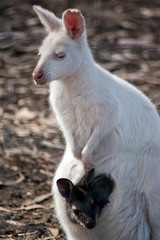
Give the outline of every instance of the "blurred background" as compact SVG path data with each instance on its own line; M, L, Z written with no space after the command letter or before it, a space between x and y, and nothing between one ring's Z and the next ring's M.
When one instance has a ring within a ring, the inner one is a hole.
M53 11L59 18L67 8L76 8L80 9L85 17L89 44L92 50L95 60L108 70L135 85L145 93L153 102L160 113L160 0L130 0L126 1L116 0L40 0L17 0L1 0L0 3L0 239L16 240L49 239L65 239L63 232L60 228L56 219L54 211L54 205L51 194L51 184L55 169L60 161L64 150L64 143L61 132L57 128L55 118L48 105L48 86L39 87L34 85L32 78L32 73L38 59L37 50L46 34L45 30L41 25L39 20L33 10L32 5L36 4Z

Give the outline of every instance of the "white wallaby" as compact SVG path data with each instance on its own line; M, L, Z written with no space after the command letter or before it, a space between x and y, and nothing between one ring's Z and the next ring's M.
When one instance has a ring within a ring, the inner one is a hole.
M53 184L53 189L56 212L60 222L69 240L160 240L160 118L154 106L146 96L127 82L105 70L95 63L87 43L85 25L85 21L79 10L66 10L63 14L62 19L57 18L53 13L38 6L33 7L48 32L48 34L39 50L40 58L37 66L33 73L33 78L39 86L50 82L50 102L63 133L66 141L66 150L62 160L56 172ZM97 174L106 172L111 174L116 183L114 190L110 197L110 203L103 211L97 222L96 227L90 230L71 222L67 217L64 200L57 189L56 181L60 178L69 178L75 185L84 173L84 167L87 168L93 165Z

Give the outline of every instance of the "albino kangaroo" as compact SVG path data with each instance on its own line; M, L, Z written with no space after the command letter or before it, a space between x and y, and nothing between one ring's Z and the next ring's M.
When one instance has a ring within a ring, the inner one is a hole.
M160 240L160 118L155 108L148 98L130 84L116 76L106 71L96 64L93 58L87 43L85 25L85 21L79 10L67 10L63 13L62 20L58 18L52 13L40 7L35 6L34 9L48 32L47 36L39 50L41 56L37 66L33 73L33 78L39 86L50 82L50 102L63 133L66 141L66 150L62 160L56 172L53 184L53 189L56 212L60 222L69 240ZM58 190L56 182L60 178L69 178L75 185L84 174L84 167L93 165L97 174L106 172L110 172L111 176L115 179L116 186L110 197L112 203L105 208L98 219L96 227L90 230L69 221L66 211L65 202Z
M69 219L76 224L79 224L89 229L93 229L96 225L97 219L100 215L103 209L109 202L108 200L110 195L113 190L114 182L110 175L102 174L94 176L94 169L91 169L75 186L70 180L65 178L61 178L57 180L57 186L61 195L65 199L66 203L66 211Z

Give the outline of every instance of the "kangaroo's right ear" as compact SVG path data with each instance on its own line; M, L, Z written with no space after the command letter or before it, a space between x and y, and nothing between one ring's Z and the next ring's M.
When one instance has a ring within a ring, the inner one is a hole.
M75 40L76 39L77 39L81 36L84 31L85 26L85 22L83 17L80 11L76 9L70 9L66 10L63 14L62 18L65 26L70 37Z
M64 197L66 199L68 199L70 195L73 190L74 186L72 182L68 179L64 178L60 178L62 179L58 179L57 182L57 186L59 191L63 198Z
M62 25L62 20L55 16L53 12L47 10L39 6L35 6L34 4L33 8L34 10L37 14L41 22L44 26L48 32L50 32L60 28Z

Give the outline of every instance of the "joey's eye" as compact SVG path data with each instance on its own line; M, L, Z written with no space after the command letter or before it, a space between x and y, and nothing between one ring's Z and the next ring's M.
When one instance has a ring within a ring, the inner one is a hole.
M94 199L91 198L90 200L90 204L93 205L94 205L95 201L94 203Z
M38 54L39 58L41 55L41 53L39 51Z
M60 52L58 53L54 53L54 58L57 60L63 60L65 57L66 56L64 52Z
M80 213L80 210L76 209L74 209L73 212L77 215L81 214Z

